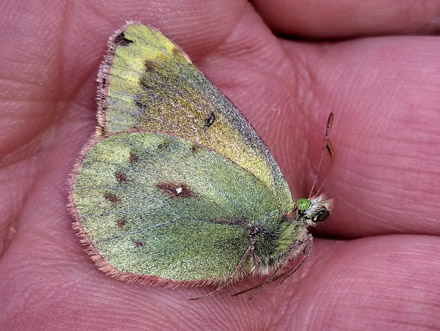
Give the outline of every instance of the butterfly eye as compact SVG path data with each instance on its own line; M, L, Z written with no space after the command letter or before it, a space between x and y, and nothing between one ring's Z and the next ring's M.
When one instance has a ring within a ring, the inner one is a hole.
M310 206L311 205L310 200L303 198L299 199L298 199L296 203L298 211L303 212L305 212Z
M312 221L316 223L324 221L328 218L330 214L328 210L325 208L324 208L320 210L312 220Z

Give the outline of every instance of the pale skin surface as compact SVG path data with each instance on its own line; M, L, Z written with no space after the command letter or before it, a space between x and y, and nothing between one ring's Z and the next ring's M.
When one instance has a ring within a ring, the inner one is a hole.
M102 2L32 1L2 5L1 35L0 142L0 330L70 329L74 330L221 329L257 330L316 329L433 329L440 325L440 226L438 202L440 198L440 44L438 38L440 5L438 1L424 1L422 6L409 1L363 1L361 7L355 2L319 0L305 8L301 1L244 2L234 0L221 2L211 1L150 2L110 1ZM331 177L324 190L336 201L336 207L329 220L315 232L318 237L328 236L333 239L316 239L310 260L283 285L271 284L249 304L247 295L232 298L230 294L259 283L262 279L247 279L211 298L194 302L187 299L205 294L211 289L165 289L153 286L137 286L116 281L99 272L83 251L70 226L71 218L67 211L67 179L77 156L96 126L95 82L97 69L105 51L107 38L128 19L135 19L159 28L184 49L211 80L234 101L265 141L286 176L295 199L308 194L321 148L325 122L330 110L336 114L331 138L337 152ZM274 37L270 30L305 39L301 42ZM310 41L310 38L340 40L348 37L353 40L338 43Z

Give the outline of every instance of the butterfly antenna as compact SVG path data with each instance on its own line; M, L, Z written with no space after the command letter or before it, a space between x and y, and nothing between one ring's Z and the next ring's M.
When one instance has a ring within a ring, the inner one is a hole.
M326 148L328 152L329 153L331 158L331 162L333 161L334 157L334 150L329 139L329 136L333 121L334 117L334 113L330 113L328 119L325 132L325 137L323 147L317 169L311 189L309 194L309 198L312 197L313 192L316 185L319 173L321 168L325 153ZM323 181L320 187L317 192L317 194L320 192L328 178L330 174L330 172L329 172L326 177Z

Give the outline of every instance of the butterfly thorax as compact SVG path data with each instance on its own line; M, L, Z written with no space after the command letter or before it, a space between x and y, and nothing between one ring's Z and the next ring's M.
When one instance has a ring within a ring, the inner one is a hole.
M331 200L326 199L325 195L321 195L310 199L298 199L293 209L289 212L276 224L280 225L275 229L269 229L259 226L256 230L256 239L254 253L252 257L253 272L259 274L266 275L281 269L291 260L300 255L311 239L308 228L328 218L332 203Z

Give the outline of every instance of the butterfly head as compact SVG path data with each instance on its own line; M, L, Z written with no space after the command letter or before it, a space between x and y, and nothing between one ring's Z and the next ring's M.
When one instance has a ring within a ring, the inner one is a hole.
M332 204L332 200L327 199L325 195L321 194L321 195L307 199L303 198L297 200L296 203L297 220L303 222L307 227L311 226L315 226L317 223L325 221L329 217Z

